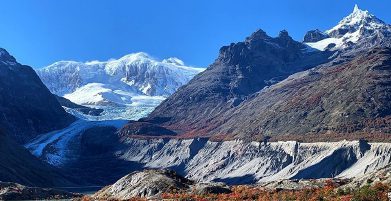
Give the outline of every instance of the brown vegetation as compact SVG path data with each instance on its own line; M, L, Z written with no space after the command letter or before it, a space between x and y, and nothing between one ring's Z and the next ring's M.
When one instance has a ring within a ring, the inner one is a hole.
M243 185L232 187L232 193L226 194L210 194L200 195L189 193L163 193L160 200L181 201L241 201L245 200L251 201L255 200L262 201L333 201L388 201L388 194L391 186L381 183L377 183L371 186L366 186L356 189L344 189L340 188L334 183L330 181L322 188L294 190L286 190L280 189L268 190L263 188ZM147 200L144 198L134 198L130 201L142 201ZM86 196L81 199L81 201L91 201L92 199Z
M213 194L205 195L183 194L163 194L163 200L176 200L199 201L210 201L208 200L225 201L229 200L232 201L252 200L267 201L287 201L289 200L310 201L326 200L333 201L387 201L388 199L387 194L391 186L378 183L372 186L365 186L355 190L347 189L345 190L339 189L334 183L330 182L322 188L295 190L282 190L278 189L272 190L268 190L257 187L245 186L236 186L232 188L233 193L227 194Z

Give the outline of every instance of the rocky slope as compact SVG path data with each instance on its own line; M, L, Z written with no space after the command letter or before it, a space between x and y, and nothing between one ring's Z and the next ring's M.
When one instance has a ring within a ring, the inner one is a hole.
M390 97L391 91L391 49L375 49L366 53L361 54L352 60L341 64L329 66L323 66L293 75L286 80L263 90L241 105L224 113L219 117L209 122L209 133L216 135L223 135L235 138L244 138L248 139L266 136L318 134L316 138L319 141L325 133L328 137L332 135L347 135L371 133L374 138L376 134L386 137L391 131L390 123L391 113Z
M42 82L31 67L19 64L6 50L0 48L0 126L7 133L19 142L23 143L39 134L53 130L63 128L67 126L75 120L74 117L65 112L54 96L49 91Z
M166 97L172 94L181 86L185 84L194 76L204 69L198 68L187 67L182 61L176 58L171 58L159 61L144 53L136 53L127 55L117 60L112 60L104 62L95 61L86 63L71 61L60 61L41 69L37 69L37 73L51 92L57 95L62 96L80 105L98 107L122 108L126 107L130 110L136 110L141 107L147 114L162 101ZM121 110L107 109L110 113L114 113L105 119L112 119L116 115L128 119L138 119L132 113Z
M331 52L309 51L307 46L299 42L293 40L286 31L281 31L279 35L274 38L267 35L264 31L258 30L249 37L243 42L232 44L221 48L219 56L214 63L184 86L158 106L146 120L151 122L160 123L175 130L181 130L181 132L197 132L197 135L203 135L202 129L208 126L209 121L220 115L220 113L232 107L236 107L254 93L283 79L293 73L311 68L321 63L327 62Z

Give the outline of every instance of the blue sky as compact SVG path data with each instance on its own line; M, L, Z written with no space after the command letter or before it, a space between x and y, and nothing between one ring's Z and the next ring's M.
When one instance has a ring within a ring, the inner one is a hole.
M267 1L261 0L141 0L44 0L37 1L25 0L2 0L1 4L0 21L0 46L6 49L17 58L19 62L38 68L52 63L59 60L75 60L79 61L106 60L113 58L118 58L129 53L143 51L159 59L175 56L183 60L188 65L205 67L214 61L221 46L240 41L260 27L270 35L275 36L281 29L286 29L294 39L301 40L307 30L318 28L324 30L330 28L351 12L356 2L363 10L368 10L387 23L391 23L391 0L378 0L374 1L362 0L274 0Z

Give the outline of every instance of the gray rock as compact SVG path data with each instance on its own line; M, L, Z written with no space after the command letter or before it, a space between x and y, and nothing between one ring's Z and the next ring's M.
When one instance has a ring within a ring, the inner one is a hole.
M116 199L123 200L130 199L134 197L142 197L151 198L160 196L162 193L183 192L187 191L193 183L193 181L191 181L178 175L174 172L169 170L145 170L141 172L135 172L126 176L122 178L112 185L104 188L96 193L92 197L95 199Z
M212 194L224 194L231 193L230 187L223 183L219 182L213 182L211 183L197 183L190 188L189 192L190 192L193 194L199 195Z
M317 29L315 30L308 31L304 37L304 41L302 41L306 43L313 42L317 42L324 39L328 38L330 37L326 34Z

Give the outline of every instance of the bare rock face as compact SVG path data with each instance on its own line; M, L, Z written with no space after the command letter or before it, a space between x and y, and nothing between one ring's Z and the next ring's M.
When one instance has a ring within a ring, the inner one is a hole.
M80 194L69 193L64 191L46 188L29 187L21 185L16 183L4 182L0 182L0 200L50 200L65 199L69 199L78 197L82 197L81 196Z
M329 37L328 35L324 33L317 29L315 30L308 31L304 37L304 41L303 42L307 43L312 42L316 42L320 41Z
M167 170L144 170L146 171L132 173L122 178L114 184L110 186L106 187L95 194L93 196L94 199L116 199L123 200L130 199L136 197L145 197L149 198L158 196L163 193L176 192L184 192L189 189L193 182L178 175L175 172Z
M19 143L24 143L40 134L66 127L75 120L74 117L65 112L54 96L49 91L42 82L31 67L19 64L6 50L0 48L0 127L2 128Z

